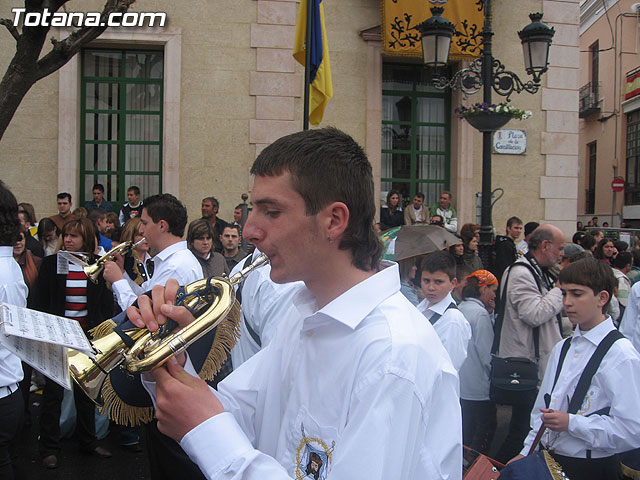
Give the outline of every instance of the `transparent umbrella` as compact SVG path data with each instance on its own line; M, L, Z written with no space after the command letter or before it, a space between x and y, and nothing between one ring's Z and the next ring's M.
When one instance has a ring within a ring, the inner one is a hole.
M435 225L405 225L385 231L380 237L385 246L383 258L389 260L397 261L414 256L428 253L444 249L461 242L459 238L445 229Z

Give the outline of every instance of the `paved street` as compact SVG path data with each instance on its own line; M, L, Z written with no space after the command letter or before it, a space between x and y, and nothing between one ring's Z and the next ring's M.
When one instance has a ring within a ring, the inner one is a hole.
M40 410L39 406L41 395L32 392L31 402L32 426L24 429L19 439L20 449L20 456L18 462L23 480L67 480L71 479L94 480L133 479L139 480L150 479L147 456L145 452L135 454L124 450L118 445L118 435L112 432L105 439L101 441L99 445L106 447L113 453L113 458L103 459L82 454L78 450L75 439L64 439L61 444L61 452L59 456L59 468L52 470L48 470L41 466L40 459L37 448L38 421Z
M124 479L141 480L150 479L148 461L145 452L135 454L124 450L119 446L117 433L112 432L99 444L109 449L113 453L113 457L109 459L101 459L81 454L74 439L63 439L58 469L47 470L41 466L40 459L37 449L37 440L40 394L32 393L31 400L32 424L30 428L25 428L19 438L20 448L20 454L19 463L23 480L68 480L72 479L93 480L105 480ZM498 427L492 449L493 453L498 449L505 434L508 423L508 408L498 406ZM144 448L144 437L141 442Z

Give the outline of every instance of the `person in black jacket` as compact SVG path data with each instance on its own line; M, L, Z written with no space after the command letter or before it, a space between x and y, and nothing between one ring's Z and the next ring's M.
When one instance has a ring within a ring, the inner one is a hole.
M68 267L68 273L58 273L58 254L44 257L34 291L34 309L51 314L76 319L86 332L114 315L114 304L113 297L101 275L97 284L90 281L80 267L68 262L59 262ZM39 447L43 466L50 469L58 466L57 454L60 450L60 429L59 425L64 389L47 377L43 393L40 427ZM76 436L84 453L104 458L110 457L111 453L103 447L98 446L95 431L95 405L82 390L74 385L74 397L77 413ZM78 218L67 221L62 227L63 249L69 252L84 253L91 264L95 261L96 235L93 224L87 218Z
M506 229L506 235L502 236L498 235L494 244L495 258L493 268L493 272L497 279L501 279L502 275L508 266L509 266L517 260L517 253L516 242L521 235L523 230L523 224L522 220L514 216L508 219Z

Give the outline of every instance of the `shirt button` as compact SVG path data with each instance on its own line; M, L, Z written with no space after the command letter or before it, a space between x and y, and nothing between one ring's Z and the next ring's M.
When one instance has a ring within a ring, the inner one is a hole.
M309 338L310 337L313 335L313 332L311 331L307 331L306 334Z

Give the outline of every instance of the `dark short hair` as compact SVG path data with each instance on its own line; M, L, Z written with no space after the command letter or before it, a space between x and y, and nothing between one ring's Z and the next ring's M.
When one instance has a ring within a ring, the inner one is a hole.
M203 218L192 221L189 225L187 236L187 242L189 247L191 247L196 239L200 239L206 236L210 236L213 240L214 234L213 227L209 221ZM212 241L212 249L215 247Z
M525 224L524 229L524 233L525 237L531 234L535 229L539 227L539 223L537 222L529 222Z
M206 202L205 201L209 202L215 207L219 207L219 201L214 197L211 196L203 198L202 202Z
M263 150L255 161L251 169L252 174L260 176L277 176L289 171L292 178L292 188L304 198L306 215L316 215L322 208L336 201L345 203L350 213L348 223L339 244L339 249L351 251L353 265L362 270L368 271L377 267L382 253L382 245L373 228L373 222L376 211L374 200L372 168L362 148L348 135L333 127L298 132L281 138Z
M572 239L572 243L579 244L581 244L582 240L587 234L583 231L578 231L573 235Z
M240 226L236 224L229 224L225 225L221 233L222 234L223 234L225 229L229 228L231 229L235 229L237 232L239 236L240 234Z
M581 239L580 244L585 250L591 250L596 244L596 238L589 234L587 234Z
M107 213L103 208L97 207L99 208L94 208L88 213L87 218L95 225L99 219L101 219L105 220L107 215Z
M234 207L234 210L239 209L241 209L243 206L244 205L246 204L242 203L237 205Z
M603 230L597 229L591 229L588 233L594 237L598 236L602 231Z
M22 214L24 217L25 222L31 224L33 223L31 217L27 211L25 210L18 210L18 215Z
M522 225L523 223L523 221L519 218L516 216L511 216L507 221L507 228L511 228L514 225Z
M609 295L610 300L617 283L611 268L607 264L592 257L587 257L569 264L560 271L558 282L561 284L575 284L584 286L590 288L595 296L602 291L606 291ZM609 302L604 305L603 310L607 306Z
M626 242L621 240L615 240L614 243L614 245L617 251L619 252L623 252L628 250L629 246L630 245Z
M442 271L452 280L456 277L456 265L455 258L449 253L445 251L437 251L426 255L422 262L420 275L424 272L434 273Z
M10 190L4 184L0 179L0 245L5 246L13 246L18 239L21 227L18 215L18 206L16 198Z
M104 193L105 190L103 185L99 183L97 183L92 187L92 191L94 190L98 190L103 193Z
M166 221L169 227L169 233L182 238L187 222L187 211L183 204L172 194L165 193L151 196L143 200L143 210L146 210L148 216L156 223L162 220Z
M456 280L457 278L459 284L474 271L474 269L464 264L457 264L456 267Z
M416 197L417 197L424 201L425 197L424 193L419 191L413 196Z
M138 186L131 186L127 189L127 193L131 191L135 194L138 195L140 195L140 190Z
M459 233L461 237L465 237L463 236L466 235L470 232L474 234L474 235L480 231L481 226L473 223L465 223L461 228Z
M433 224L441 226L441 227L444 226L444 220L442 216L440 215L433 215L430 220L430 224ZM440 220L436 221L434 220L437 216Z
M63 199L67 198L70 203L72 202L72 198L70 193L66 192L62 192L58 194L57 195L57 199Z
M633 257L631 252L626 251L622 251L617 254L612 261L612 266L618 269L621 269L625 267L630 264L633 264Z

